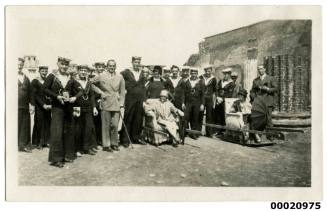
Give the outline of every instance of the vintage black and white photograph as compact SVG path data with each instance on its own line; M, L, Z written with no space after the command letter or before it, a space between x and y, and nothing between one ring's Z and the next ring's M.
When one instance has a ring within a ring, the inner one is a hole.
M34 194L26 194L30 190L40 187L51 189L60 187L73 188L113 189L130 187L173 188L186 188L181 194L187 194L187 188L232 191L236 195L238 188L262 188L273 192L273 188L293 188L307 192L301 197L314 196L310 190L315 189L319 197L321 189L321 124L315 115L319 116L321 88L321 73L321 51L317 50L321 37L321 17L319 6L7 6L5 10L6 24L6 131L7 191L13 200L20 189L28 196L16 198L29 201L47 195L45 189ZM242 191L238 199L250 200L251 196L246 197ZM147 197L160 200L147 192L147 196L140 196L143 200ZM60 191L57 196L48 200L61 200ZM279 197L289 195L279 189ZM97 200L95 195L86 200ZM106 200L105 196L100 196L98 200ZM77 194L72 199L79 199Z

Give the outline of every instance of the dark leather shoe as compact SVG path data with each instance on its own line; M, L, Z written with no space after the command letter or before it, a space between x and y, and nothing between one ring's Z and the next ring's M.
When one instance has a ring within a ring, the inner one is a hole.
M96 154L94 151L90 150L85 154L93 155L97 155Z
M64 162L71 163L73 162L73 159L66 158L65 157Z
M28 148L23 148L22 151L28 153L33 153L31 152L33 151Z
M118 147L119 146L111 146L111 149L115 151L120 151Z
M172 144L173 147L177 148L178 147L178 143L174 142Z
M140 139L138 140L138 144L145 145L146 145L148 144L144 141Z
M109 152L113 152L112 149L111 149L108 147L103 147L103 151Z
M129 144L123 144L121 145L125 148L128 148L129 146Z
M63 168L64 167L64 163L60 162L54 162L49 165L52 165L59 168Z

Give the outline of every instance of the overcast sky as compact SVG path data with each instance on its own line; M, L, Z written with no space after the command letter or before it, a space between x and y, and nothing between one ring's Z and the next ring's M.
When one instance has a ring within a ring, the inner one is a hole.
M78 64L91 64L97 61L105 61L111 58L116 59L119 70L130 66L131 56L143 56L142 64L183 65L191 54L198 52L198 44L205 37L251 24L268 19L283 19L292 11L297 14L296 9L284 8L259 7L214 6L208 7L186 6L132 6L70 6L62 7L56 6L22 7L7 7L6 25L7 53L11 58L32 54L38 57L41 65L47 65L51 68L56 68L56 60L58 56L68 57Z

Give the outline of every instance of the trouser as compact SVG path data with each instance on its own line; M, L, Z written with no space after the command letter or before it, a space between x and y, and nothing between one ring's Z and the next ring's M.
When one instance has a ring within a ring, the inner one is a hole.
M48 144L49 143L50 135L51 114L51 111L49 111L36 107L35 111L34 120L34 124L32 138L32 143L33 145L42 147Z
M75 136L74 127L74 121L72 113L65 108L61 108L53 107L52 110L52 115L50 131L50 141L49 158L49 162L61 162L66 158L71 159L75 158L74 134Z
M268 106L267 121L267 127L273 127L272 118L272 114L273 106Z
M214 124L214 111L212 99L211 98L209 99L205 99L205 103L206 119L206 123L210 124ZM206 127L206 134L207 136L211 136L213 132L211 127Z
M93 148L97 146L96 139L95 129L93 119L93 114L92 110L88 111L82 111L79 117L75 119L75 151L84 152L86 152Z
M119 111L101 111L102 129L102 137L103 147L116 146L118 146L118 125L120 116Z
M125 104L124 122L126 126L126 131L123 127L121 133L121 140L122 144L129 144L129 141L126 132L127 129L127 131L132 142L137 143L138 141L141 137L143 122L144 113L143 106L143 101L139 100L135 100L131 102L127 102L131 99L126 99Z
M95 128L96 134L96 141L98 145L102 145L102 133L101 114L100 109L97 108L99 112L98 111L98 115L93 117L94 121Z
M224 126L226 125L225 120L225 111L224 102L220 103L220 104L215 106L214 113L215 118L214 123L218 125ZM219 134L220 133L225 130L222 129L218 129L216 130Z
M21 150L25 148L30 146L31 137L30 130L30 116L29 109L18 109L18 149Z
M186 103L186 107L184 116L185 118L185 128L188 128L188 122L190 122L192 131L193 130L199 130L200 126L199 119L200 112L200 108L201 104L199 103Z

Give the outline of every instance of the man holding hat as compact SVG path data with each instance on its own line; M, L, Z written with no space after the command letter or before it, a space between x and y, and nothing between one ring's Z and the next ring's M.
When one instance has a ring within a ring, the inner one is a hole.
M217 87L217 94L215 110L216 116L216 124L224 126L225 124L225 112L224 99L226 98L230 98L233 96L233 92L235 87L235 85L232 79L231 78L231 73L232 69L230 68L226 68L222 70L223 75L223 79L218 82ZM218 134L219 134L223 131L219 130L218 130Z
M32 136L32 144L38 148L38 149L42 149L43 147L47 147L49 143L50 134L51 112L51 101L49 97L45 95L44 87L43 85L48 73L48 66L39 66L39 77L33 79L31 83L32 91L33 98L35 106L34 125Z
M125 101L125 108L124 121L126 128L123 128L120 139L123 146L128 148L130 141L141 144L147 144L141 139L141 135L144 115L143 104L146 98L146 90L145 83L147 82L147 78L145 77L141 68L141 57L134 56L132 59L132 68L128 68L121 72L125 82L125 87L127 91ZM132 140L128 140L129 137ZM128 133L127 135L126 130Z
M31 125L30 114L30 110L32 101L31 89L30 82L26 75L23 72L24 63L24 59L20 58L18 58L18 150L20 151L27 152L31 152L30 147L31 136L30 132L31 128L30 123Z
M61 168L64 166L64 162L72 162L75 158L74 135L74 125L72 104L76 101L76 96L72 96L72 95L69 91L69 86L72 86L67 82L71 79L67 71L70 60L59 56L57 63L58 71L53 71L53 73L48 75L44 82L44 90L45 94L51 98L52 104L52 109L51 111L52 115L50 131L50 140L49 159L50 165Z
M215 102L217 94L217 88L216 90L217 84L217 80L212 74L213 66L211 65L207 65L203 68L205 73L199 77L204 81L205 87L205 103L206 119L206 123L213 124L214 122L214 112ZM206 136L208 137L212 137L212 129L208 127L206 127ZM200 123L202 124L204 114L204 110L203 112L200 112Z
M183 104L183 108L185 109L185 128L189 127L188 126L188 122L190 122L192 131L193 130L201 130L203 124L199 122L199 118L200 112L204 110L205 98L205 85L203 80L199 78L198 77L198 69L196 68L191 68L191 76L185 83L185 104ZM196 139L198 138L198 135L193 135L193 134L189 137Z

